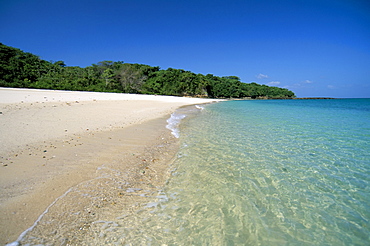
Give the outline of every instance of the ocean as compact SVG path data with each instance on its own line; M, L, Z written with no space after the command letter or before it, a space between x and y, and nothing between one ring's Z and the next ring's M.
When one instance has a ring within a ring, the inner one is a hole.
M263 100L229 101L179 109L169 118L167 127L180 140L180 149L170 167L170 175L165 185L135 210L134 216L121 213L93 223L95 236L82 241L87 245L289 245L370 245L370 99L334 99L330 100ZM133 189L127 192L138 192Z
M177 158L172 167L172 174L166 185L160 193L157 200L147 205L140 213L138 229L124 232L132 245L370 245L370 99L335 99L333 100L287 100L231 101L203 106L201 111L196 113L194 109L178 111L172 118L182 119L178 132L182 146Z

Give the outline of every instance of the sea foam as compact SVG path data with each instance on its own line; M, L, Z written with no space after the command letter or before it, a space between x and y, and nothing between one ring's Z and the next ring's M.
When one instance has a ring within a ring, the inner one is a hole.
M178 126L182 119L183 119L187 116L186 115L177 113L175 112L176 113L172 113L170 118L167 121L167 123L166 128L172 131L170 132L178 139L180 134Z
M203 106L195 105L196 108L200 110L204 110L204 107Z

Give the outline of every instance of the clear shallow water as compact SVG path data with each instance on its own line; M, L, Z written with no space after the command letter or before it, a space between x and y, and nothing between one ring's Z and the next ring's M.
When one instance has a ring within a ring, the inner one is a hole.
M370 99L343 99L339 100L288 100L254 101L234 101L208 105L195 117L186 117L181 124L180 133L182 147L174 166L172 176L156 202L149 204L140 212L139 229L125 233L127 242L158 245L162 243L170 245L368 245L370 238L370 103Z
M115 211L107 210L105 214L89 225L88 233L80 236L81 245L290 245L370 245L370 99L342 99L338 100L294 100L230 101L198 107L181 108L169 119L167 126L181 142L181 149L172 167L172 175L162 190L151 192L135 189L126 191L133 195L149 197L150 202L135 205L135 213L128 214L117 205ZM112 187L117 186L126 179L117 174L112 181Z

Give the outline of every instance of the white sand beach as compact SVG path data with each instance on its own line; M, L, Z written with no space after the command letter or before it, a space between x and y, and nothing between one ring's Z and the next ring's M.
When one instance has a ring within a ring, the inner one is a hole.
M165 178L167 164L171 159L176 151L176 140L165 127L166 121L173 112L181 106L214 102L217 100L164 96L62 91L27 89L0 88L0 218L0 244L5 244L16 240L21 233L32 226L42 213L59 197L72 187L97 176L97 168L120 160L119 167L132 182L137 178L134 172L131 176L130 172L140 167L136 159L141 155L152 159L151 167L147 164L145 168L156 168L156 174L163 171L163 175L157 175L155 185L160 186ZM169 142L167 150L159 152L152 146Z

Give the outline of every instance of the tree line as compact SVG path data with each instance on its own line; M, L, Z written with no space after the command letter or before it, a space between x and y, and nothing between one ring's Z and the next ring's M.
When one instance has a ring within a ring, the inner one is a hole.
M197 97L220 98L294 98L295 94L288 89L268 86L255 83L247 83L241 82L239 77L235 76L227 76L221 77L210 74L205 75L179 69L169 68L164 70L157 66L152 66L141 64L135 64L125 63L121 61L103 61L84 68L76 66L68 66L62 61L51 62L43 60L39 57L33 54L0 43L0 87L30 88L64 90L131 93Z

